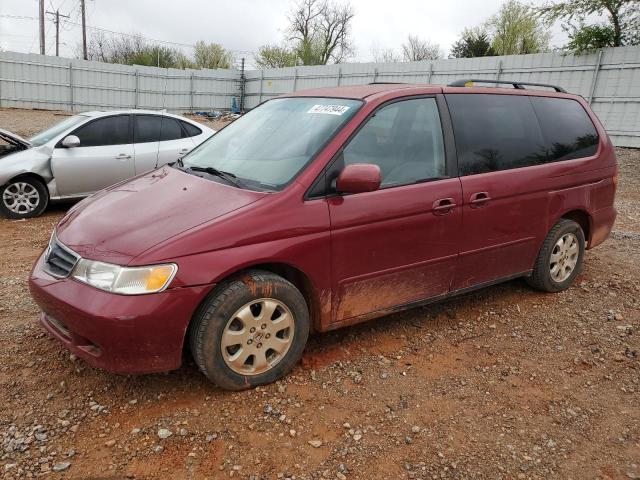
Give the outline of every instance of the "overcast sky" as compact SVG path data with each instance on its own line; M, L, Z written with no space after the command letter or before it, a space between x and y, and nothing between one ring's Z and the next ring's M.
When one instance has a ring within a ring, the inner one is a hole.
M176 1L142 0L87 0L87 23L89 27L98 27L124 33L135 33L149 38L191 45L200 40L219 43L235 52L235 57L250 56L263 44L281 42L287 23L287 14L294 0L180 0ZM463 28L478 25L499 9L503 0L486 0L479 2L459 0L350 0L356 12L353 24L353 37L357 52L352 61L371 61L372 49L399 48L409 34L415 34L441 45L446 54ZM0 0L0 49L22 52L39 52L38 31L38 0ZM69 22L61 23L61 56L75 57L81 37L80 18L79 0L45 0L46 9L70 16ZM55 29L51 15L46 23L46 54L55 54ZM553 28L551 46L561 46L567 38L559 28ZM190 47L179 47L186 53L190 53Z

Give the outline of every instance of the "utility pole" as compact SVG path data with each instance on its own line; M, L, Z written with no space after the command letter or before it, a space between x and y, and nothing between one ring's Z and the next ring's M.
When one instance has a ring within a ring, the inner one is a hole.
M81 4L82 29L83 41L83 56L84 60L88 60L87 50L86 31L86 27L85 4L85 0L80 0ZM43 1L45 0L40 0Z
M40 54L45 56L45 20L44 22L45 13L44 0L39 0L39 25L40 47Z
M60 40L59 31L60 21L60 17L69 18L71 17L67 15L60 15L58 10L54 11L56 12L52 12L48 11L45 13L56 16L54 22L56 26L56 51L55 55L59 57L59 46Z

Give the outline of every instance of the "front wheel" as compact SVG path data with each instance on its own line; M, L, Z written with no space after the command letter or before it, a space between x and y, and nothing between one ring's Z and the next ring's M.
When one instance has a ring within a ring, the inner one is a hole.
M567 289L573 282L581 270L585 247L585 239L583 231L579 224L571 220L561 219L549 232L540 251L531 275L526 281L533 287L544 292L557 292Z
M304 298L298 289L284 278L269 272L254 270L219 285L209 296L194 317L189 339L193 357L202 372L211 380L222 388L230 390L241 390L273 382L288 373L301 357L309 334L310 324L308 308Z
M46 209L49 199L47 188L43 183L34 178L26 177L12 180L0 188L0 209L7 218L18 219L35 217L41 215Z

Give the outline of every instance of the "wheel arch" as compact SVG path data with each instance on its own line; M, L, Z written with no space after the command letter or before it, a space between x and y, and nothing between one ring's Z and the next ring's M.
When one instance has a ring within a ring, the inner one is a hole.
M213 287L202 299L200 303L193 313L186 330L183 342L183 351L189 348L187 339L189 335L189 330L193 324L193 320L210 295L214 292L224 283L234 278L241 277L247 272L253 270L263 270L280 276L292 283L302 294L308 306L311 323L311 332L316 332L320 330L321 314L321 305L318 293L313 283L308 275L299 268L287 263L281 262L261 262L243 266L228 272L220 276Z
M31 172L22 172L12 177L2 185L6 185L13 182L17 180L28 178L32 178L40 182L45 188L49 194L47 186L47 182L44 177L37 173Z
M565 213L561 215L560 219L566 219L571 220L577 223L582 228L585 238L586 243L588 249L591 242L592 219L588 212L584 210L580 209L575 209Z

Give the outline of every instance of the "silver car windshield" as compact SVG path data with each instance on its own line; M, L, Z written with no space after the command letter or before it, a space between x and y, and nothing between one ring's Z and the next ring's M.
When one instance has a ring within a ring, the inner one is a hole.
M66 130L70 129L88 119L87 115L74 115L76 116L69 117L28 139L32 146L36 147L41 146L48 142Z
M185 168L208 168L230 174L242 184L251 188L253 184L258 189L279 190L291 181L313 158L316 154L355 113L363 103L358 100L327 98L296 97L271 100L252 110L217 133L182 160Z

